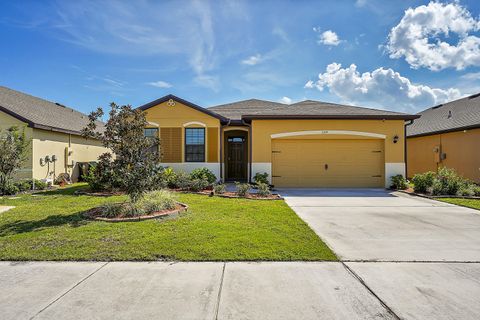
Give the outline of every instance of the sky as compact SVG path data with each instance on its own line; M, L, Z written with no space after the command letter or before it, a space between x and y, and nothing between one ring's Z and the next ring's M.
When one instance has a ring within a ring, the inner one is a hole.
M441 1L376 0L270 1L148 1L144 0L130 1L25 1L0 1L0 85L72 107L86 113L100 107L107 107L110 102L139 106L171 93L204 107L253 98L289 103L310 99L411 113L468 95L480 92L480 1Z

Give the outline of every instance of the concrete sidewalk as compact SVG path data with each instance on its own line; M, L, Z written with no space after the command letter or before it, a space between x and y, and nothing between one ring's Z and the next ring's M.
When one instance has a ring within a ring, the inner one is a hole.
M325 262L200 263L134 262L91 263L61 262L34 262L20 263L0 262L0 307L2 319L399 319L475 319L480 313L479 294L480 264L357 263Z

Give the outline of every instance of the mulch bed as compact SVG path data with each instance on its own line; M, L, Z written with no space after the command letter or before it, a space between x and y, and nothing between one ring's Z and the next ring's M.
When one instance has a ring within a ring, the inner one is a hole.
M412 188L408 188L410 189L402 190L394 190L400 192L407 194L416 196L430 199L443 198L451 198L470 199L480 199L480 197L476 196L467 196L447 195L431 195L420 193L415 193Z
M127 194L123 191L94 191L82 190L78 190L74 192L74 195L84 195L91 196L104 197L117 196L123 195Z
M176 209L170 210L163 210L151 213L151 214L139 216L130 217L126 216L112 217L113 218L105 217L101 216L101 208L97 207L89 210L82 214L89 219L100 221L111 222L132 222L153 219L169 217L175 217L182 212L188 210L188 205L181 203L177 203Z

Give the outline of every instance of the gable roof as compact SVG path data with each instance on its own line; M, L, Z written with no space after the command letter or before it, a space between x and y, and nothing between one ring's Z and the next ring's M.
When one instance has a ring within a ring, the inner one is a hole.
M77 135L81 135L81 130L86 127L89 121L88 116L80 112L57 103L52 102L1 86L0 87L0 110L21 121L27 123L29 127ZM98 121L97 128L100 132L104 130L104 124Z
M345 105L308 100L292 104L286 104L269 101L255 99L251 99L212 107L208 109L233 120L270 119L389 119L408 120L418 118L419 116L390 111Z
M205 108L199 106L186 100L180 98L172 94L169 94L165 96L153 101L143 105L137 108L144 111L150 108L154 107L171 99L181 103L189 107L206 114L218 119L222 121L227 121L228 119L217 113L211 111Z
M444 132L448 132L474 128L480 128L480 93L474 95L436 106L427 109L417 114L422 116L410 125L407 126L407 136L419 136L435 134Z

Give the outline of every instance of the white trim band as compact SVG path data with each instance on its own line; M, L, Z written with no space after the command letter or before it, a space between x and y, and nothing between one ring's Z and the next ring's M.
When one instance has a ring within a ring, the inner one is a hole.
M273 134L271 136L272 139L279 138L296 136L311 135L350 135L363 136L377 138L382 139L386 139L386 135L374 133L366 132L353 131L339 130L313 130L311 131L301 131L289 132Z
M183 124L183 127L185 127L193 125L198 125L203 127L207 127L205 126L207 125L201 122L195 121L191 121L193 122L188 122Z

